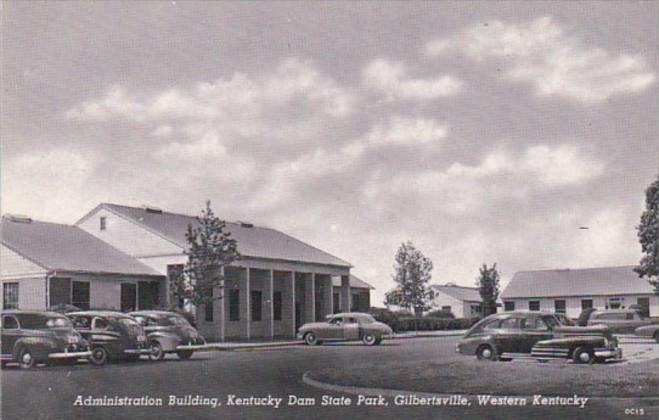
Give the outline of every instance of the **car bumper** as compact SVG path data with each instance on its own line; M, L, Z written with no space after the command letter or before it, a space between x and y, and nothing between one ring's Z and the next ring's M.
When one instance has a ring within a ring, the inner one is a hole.
M618 348L595 348L594 353L595 357L606 359L613 359L618 360L622 359L622 349Z
M126 349L125 348L124 353L130 355L148 355L152 353L151 349L147 348L143 348L141 349Z
M91 356L91 351L78 351L74 352L65 352L51 353L47 356L51 359L60 359L83 358L87 358Z
M212 350L211 346L207 344L183 344L185 345L180 345L176 346L176 351L203 351Z

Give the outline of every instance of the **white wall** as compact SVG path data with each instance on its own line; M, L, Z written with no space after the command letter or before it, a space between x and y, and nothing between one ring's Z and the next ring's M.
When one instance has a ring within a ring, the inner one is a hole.
M15 278L21 276L31 276L29 277L44 275L45 277L47 270L18 254L4 245L0 245L0 278Z
M536 298L527 298L505 299L503 301L514 301L516 310L529 310L529 301L540 300L540 310L550 312L554 312L555 308L555 300L566 300L566 315L571 318L577 318L581 312L581 303L582 299L591 299L593 302L593 307L597 309L605 309L608 301L608 296L579 296L575 297ZM622 305L626 308L633 304L637 304L638 297L650 297L650 316L659 317L659 296L639 295L615 295L623 298Z
M465 305L463 301L448 295L439 290L435 290L435 297L433 300L432 305L434 310L441 310L445 306L451 306L451 313L457 318L461 318L470 317L470 309L469 305Z
M45 277L10 279L4 279L0 281L0 299L3 298L2 294L4 289L4 283L19 283L18 300L18 309L25 310L46 310L46 282ZM0 307L2 305L2 301L0 300Z

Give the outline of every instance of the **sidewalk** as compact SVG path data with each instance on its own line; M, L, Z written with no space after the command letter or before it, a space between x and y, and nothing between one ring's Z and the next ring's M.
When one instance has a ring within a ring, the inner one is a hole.
M301 345L305 344L302 340L281 339L265 341L208 342L209 350L226 351L264 350ZM440 331L425 331L396 333L392 339L406 339L459 336L463 335L466 330L444 330Z

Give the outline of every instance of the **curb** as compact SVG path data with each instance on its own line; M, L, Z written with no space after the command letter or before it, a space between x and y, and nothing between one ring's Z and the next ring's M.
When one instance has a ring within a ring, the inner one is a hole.
M451 337L462 336L464 333L464 331L460 332L440 334L434 334L412 335L406 335L396 336L396 335L391 339L407 339L430 338L434 338Z
M409 396L445 398L449 398L452 396L459 395L467 397L473 397L480 394L470 394L458 393L446 394L442 393L420 392L379 388L371 388L330 384L316 380L310 377L310 370L303 374L302 379L303 383L316 388L328 391L355 395L374 396L384 396L392 398L398 396ZM659 402L659 397L622 397L612 396L608 397L602 396L584 396L590 401L600 401L620 400L624 401L633 400L654 401ZM500 395L487 393L493 397L516 397L532 399L534 395L514 395L510 394Z
M218 351L235 351L258 350L264 350L276 348L281 348L295 346L300 345L304 343L303 341L293 341L289 342L278 342L248 344L244 344L228 345L221 343L210 343L211 350Z

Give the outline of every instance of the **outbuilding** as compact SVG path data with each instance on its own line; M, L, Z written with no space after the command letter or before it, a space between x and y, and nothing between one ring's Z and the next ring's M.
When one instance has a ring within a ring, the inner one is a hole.
M482 316L482 307L480 293L478 288L472 287L459 286L453 283L448 283L444 285L432 285L431 287L435 294L432 304L433 308L452 314L457 318L476 318Z
M521 271L516 273L502 293L501 298L507 311L515 310L548 311L565 314L572 318L577 318L583 309L589 308L604 309L624 309L636 304L646 314L654 317L659 316L659 298L647 280L639 277L633 270L634 266L619 266L598 268Z

